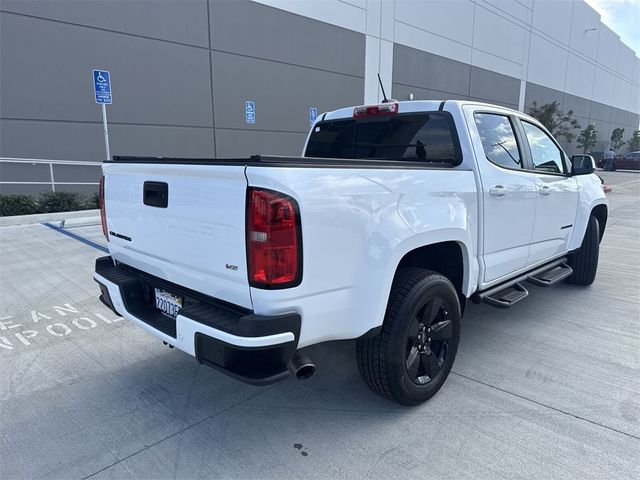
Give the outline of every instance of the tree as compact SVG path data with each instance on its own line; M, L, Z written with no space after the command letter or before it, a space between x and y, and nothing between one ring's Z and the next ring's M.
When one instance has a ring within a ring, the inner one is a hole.
M529 110L529 114L545 126L554 137L564 137L567 142L571 143L575 136L572 130L581 128L579 122L573 117L573 113L572 109L564 113L560 110L560 104L556 101L539 106L535 100Z
M615 151L616 151L622 147L625 143L622 139L623 137L624 132L624 128L615 128L612 133L611 136L611 147Z
M581 131L577 139L577 143L579 148L583 149L583 153L588 153L586 152L597 144L597 131L594 125L590 123L585 129Z
M640 150L640 130L635 130L632 134L632 135L630 139L627 143L629 151L636 151Z

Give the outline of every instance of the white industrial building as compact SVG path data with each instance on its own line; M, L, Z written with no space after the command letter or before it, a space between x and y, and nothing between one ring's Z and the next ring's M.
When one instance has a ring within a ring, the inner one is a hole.
M163 0L123 1L1 0L0 11L0 192L37 193L51 188L51 178L73 191L94 191L104 153L100 108L94 103L91 72L95 67L111 71L114 103L108 107L112 155L236 157L254 154L300 154L308 129L310 110L321 112L344 106L381 100L377 77L379 72L387 94L398 99L470 99L499 104L526 111L534 101L541 104L556 100L564 111L572 110L583 128L593 122L601 143L607 143L614 128L623 127L627 140L640 123L640 58L600 21L600 15L583 0ZM246 122L245 107L247 100L255 104L255 122ZM11 163L12 158L35 159L42 163ZM577 147L562 141L569 154Z

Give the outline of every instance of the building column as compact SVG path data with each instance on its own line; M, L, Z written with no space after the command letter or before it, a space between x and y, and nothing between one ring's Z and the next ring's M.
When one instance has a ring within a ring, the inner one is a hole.
M533 17L533 9L530 9L527 24L528 28L525 36L525 40L523 48L523 61L520 82L521 80L519 96L518 110L525 113L525 108L526 88L528 76L528 72L530 57L531 40Z

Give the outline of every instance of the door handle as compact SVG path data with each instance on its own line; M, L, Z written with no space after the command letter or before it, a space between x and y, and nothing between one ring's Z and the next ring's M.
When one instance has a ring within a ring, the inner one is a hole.
M497 185L489 189L489 194L497 198L503 198L508 190L503 186L501 185Z
M539 194L544 195L546 196L551 194L552 191L549 186L545 185L542 185L538 190Z

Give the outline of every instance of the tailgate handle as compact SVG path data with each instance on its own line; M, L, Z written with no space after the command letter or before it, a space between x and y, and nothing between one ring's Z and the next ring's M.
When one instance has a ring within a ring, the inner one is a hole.
M143 196L143 203L149 206L163 208L167 208L168 204L168 184L164 182L144 181Z

